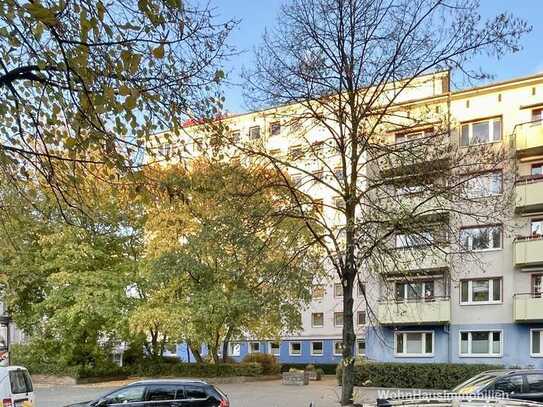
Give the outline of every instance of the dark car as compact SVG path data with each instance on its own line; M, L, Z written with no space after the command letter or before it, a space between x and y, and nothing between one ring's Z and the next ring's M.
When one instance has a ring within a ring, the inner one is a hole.
M456 394L467 395L485 395L497 397L505 397L513 399L539 402L543 402L543 370L530 369L528 370L500 370L484 372L455 387L451 392Z
M193 380L183 380L174 379L170 380L148 380L136 382L111 392L95 400L82 403L73 404L65 407L99 407L112 406L135 407L229 407L229 401L226 395L217 388L203 381Z

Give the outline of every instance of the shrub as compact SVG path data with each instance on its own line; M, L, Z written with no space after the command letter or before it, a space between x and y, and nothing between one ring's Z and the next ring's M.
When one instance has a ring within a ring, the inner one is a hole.
M263 368L261 364L257 363L229 364L191 364L178 362L174 364L170 363L144 363L130 368L130 374L139 376L152 377L220 377L243 376L258 376L263 374Z
M305 367L305 371L315 371L316 368L315 367L313 364L309 364Z
M326 374L331 375L335 374L336 370L336 364L314 364L315 368L319 369L319 368ZM307 365L303 364L282 364L281 367L281 372L288 372L290 368L293 368L299 370L305 370Z
M481 364L434 364L426 363L422 364L412 363L377 363L369 362L363 363L357 362L354 367L354 381L356 386L390 387L397 388L451 389L460 383L484 371L503 368L502 366ZM342 370L342 366L338 364L337 371L337 375L338 383L341 383Z
M264 353L249 353L243 358L242 363L258 363L262 366L263 370L263 374L268 375L278 374L280 371L280 366L278 365L276 357L270 354Z

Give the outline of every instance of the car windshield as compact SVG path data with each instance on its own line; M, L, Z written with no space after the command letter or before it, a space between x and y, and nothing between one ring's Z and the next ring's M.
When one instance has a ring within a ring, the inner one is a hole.
M474 377L470 379L455 387L451 392L458 394L472 394L482 390L496 378L499 374L483 374Z

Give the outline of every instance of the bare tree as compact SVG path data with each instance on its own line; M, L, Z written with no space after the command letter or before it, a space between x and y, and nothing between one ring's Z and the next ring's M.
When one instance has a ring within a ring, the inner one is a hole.
M455 120L450 113L450 91L449 70L460 72L472 80L485 78L483 73L467 69L471 58L483 52L498 57L504 53L518 51L521 35L531 29L523 22L506 13L484 22L478 12L478 2L470 0L291 0L282 7L277 27L264 36L263 45L256 51L256 67L246 74L248 96L253 104L282 106L262 114L281 123L291 146L288 154L276 153L264 144L239 141L228 132L225 140L253 159L266 162L283 176L286 185L299 200L299 216L321 224L325 233L312 230L343 286L343 380L341 404L352 404L355 333L353 322L353 291L360 271L382 280L392 275L409 279L414 266L441 256L453 261L466 252L466 236L458 229L467 218L476 223L497 223L506 214L508 194L501 192L483 202L477 198L478 185L485 182L480 174L501 171L507 163L507 152L500 146L483 144L466 149L460 145L469 141L470 133L458 134ZM314 194L319 188L337 199L324 202ZM311 207L324 208L317 220Z
M70 194L64 184L73 181L73 166L88 166L87 172L92 172L92 164L113 167L125 172L142 165L143 145L158 131L165 128L176 130L181 122L194 115L201 116L209 107L209 96L214 94L214 87L225 76L218 64L232 52L225 42L234 22L218 22L211 8L183 0L148 0L110 1L92 0L60 1L48 0L39 2L7 0L0 5L0 121L2 128L0 135L0 170L11 183L24 182L27 177L37 177L53 189L60 203L73 205L77 197Z

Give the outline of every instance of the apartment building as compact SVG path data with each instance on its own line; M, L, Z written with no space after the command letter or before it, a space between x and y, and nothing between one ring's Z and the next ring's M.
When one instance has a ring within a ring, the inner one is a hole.
M480 197L500 195L508 178L514 191L510 214L502 218L500 224L483 225L466 222L458 228L458 239L464 249L476 253L478 262L469 262L440 252L411 257L402 264L406 271L401 277L390 275L385 278L363 275L355 290L355 329L357 337L355 354L377 361L402 362L481 363L543 367L543 74L457 91L450 91L448 73L438 73L424 78L396 102L444 107L455 123L449 134L452 141L464 149L485 144L502 145L508 153L507 165L482 174L478 180ZM301 310L303 330L283 336L280 341L267 338L238 338L229 344L229 356L238 359L250 352L267 352L275 355L284 363L317 364L336 363L341 359L343 318L341 284L331 270L328 280L315 285L313 302ZM278 108L225 118L233 137L261 143L270 153L294 160L299 158L301 147L283 124ZM331 223L340 221L338 214L325 204L338 198L323 185L303 182L304 174L292 171L291 178L324 205L323 214ZM185 150L197 157L206 147L202 139L193 136L173 146L167 143L160 147L162 155L170 156L170 149L182 145ZM330 164L326 170L308 162L304 172L326 177L328 171L336 171L334 156L330 154ZM316 146L327 137L324 128L307 129L307 136ZM392 242L399 251L410 245L411 236L398 234ZM400 143L418 135L391 132L388 143ZM405 185L403 198L406 202L416 196L417 186Z

